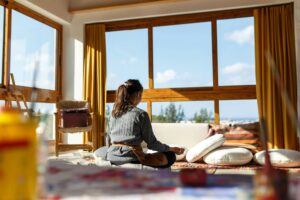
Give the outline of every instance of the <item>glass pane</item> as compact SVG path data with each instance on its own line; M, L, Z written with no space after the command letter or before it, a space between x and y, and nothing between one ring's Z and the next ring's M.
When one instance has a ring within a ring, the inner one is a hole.
M220 101L220 122L223 123L230 123L249 122L258 121L259 116L258 115L258 111L257 100L222 100L224 101Z
M11 56L10 60L11 64L11 71L14 75L16 84L30 87L34 85L34 71L36 68L36 87L54 90L55 88L55 74L56 52L56 29L55 29L16 11L12 11L12 24L11 47Z
M2 6L0 6L0 63L1 61L0 68L0 84L4 83L3 82L3 55L4 33L4 7Z
M40 114L45 115L45 119L46 125L45 135L47 140L53 140L55 139L54 126L54 113L56 109L56 107L54 103L35 103L33 109L35 113L39 113ZM32 107L32 103L29 102L28 105L30 108Z
M4 100L0 100L0 107L4 107L5 105L5 101Z
M154 84L155 88L168 88L189 87L212 86L213 82L212 67L212 50L211 27L211 22L205 22L203 23L196 23L190 24L155 27L153 30L153 42L154 64Z
M125 82L126 80L131 79L138 79L142 84L144 88L148 88L148 34L147 29L138 29L140 30L119 31L106 33L107 67L107 90L116 90L118 86Z
M214 120L214 102L212 101L192 101L188 102L158 102L152 103L152 122L161 123L174 123L187 122L192 123L213 122Z
M219 85L256 85L255 77L254 36L254 17L248 17L246 18L241 18L221 20L217 20L218 48L218 67Z

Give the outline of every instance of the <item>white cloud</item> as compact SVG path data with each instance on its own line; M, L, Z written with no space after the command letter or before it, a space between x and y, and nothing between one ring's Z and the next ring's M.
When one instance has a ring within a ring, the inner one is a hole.
M239 44L252 43L253 43L254 35L254 29L253 25L250 25L246 27L245 28L240 30L236 30L225 36L226 39L233 41Z
M165 70L164 72L157 72L157 76L156 81L158 83L166 83L175 79L176 77L176 72L174 70L170 69L167 69L169 70Z
M224 67L222 71L224 73L222 74L227 74L227 75L231 74L235 74L245 71L243 70L247 70L253 68L253 66L249 64L245 63L235 63L235 64Z
M241 63L236 63L232 65L227 66L222 69L223 78L222 84L229 85L233 85L250 84L254 84L255 82L255 73L254 66L250 64L246 63L243 63L239 62Z

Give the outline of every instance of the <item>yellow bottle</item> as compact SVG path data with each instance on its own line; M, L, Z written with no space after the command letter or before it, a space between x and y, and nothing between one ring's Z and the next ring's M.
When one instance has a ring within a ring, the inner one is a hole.
M0 189L1 198L5 199L14 200L24 199L29 200L36 199L36 181L37 177L36 158L36 146L37 141L36 136L36 131L37 123L34 121L23 116L19 112L12 110L2 110L0 113Z

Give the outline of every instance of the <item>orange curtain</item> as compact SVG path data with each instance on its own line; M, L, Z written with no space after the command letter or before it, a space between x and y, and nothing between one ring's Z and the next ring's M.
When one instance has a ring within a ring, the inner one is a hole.
M84 98L90 102L91 108L94 113L95 118L94 122L96 122L94 125L93 135L96 140L92 142L96 148L100 147L104 145L104 140L103 138L105 130L105 114L106 92L106 61L105 28L105 24L89 24L85 26L85 34L84 57Z
M297 130L295 122L297 114L297 91L295 45L293 10L293 4L284 4L284 5L260 8L254 10L255 23L255 38L256 60L256 84L257 98L260 118L264 118L268 129L267 134L270 148L274 148L297 149ZM277 75L278 79L275 78Z

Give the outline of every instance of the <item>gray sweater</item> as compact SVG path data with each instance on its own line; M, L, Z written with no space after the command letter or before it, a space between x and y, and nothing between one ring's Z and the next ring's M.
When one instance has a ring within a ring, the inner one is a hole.
M147 148L160 152L164 152L169 151L169 146L164 144L157 140L153 132L150 120L148 114L144 110L134 107L118 118L111 117L109 124L109 132L108 134L112 143L121 143L131 145L140 145L144 140L147 144ZM119 164L137 161L137 158L129 148L124 146L110 146L107 155L107 159L111 161Z

